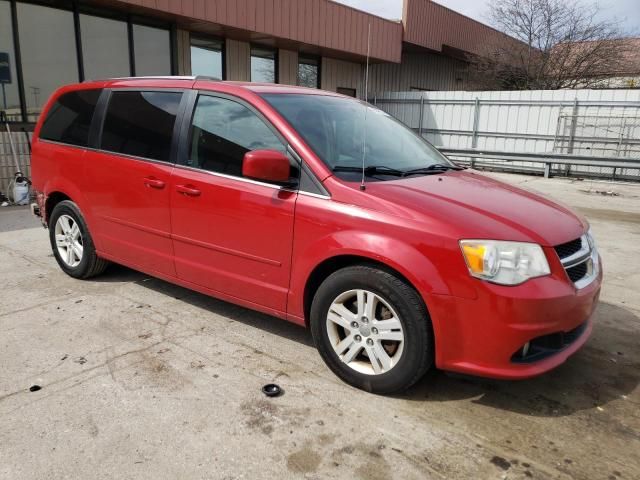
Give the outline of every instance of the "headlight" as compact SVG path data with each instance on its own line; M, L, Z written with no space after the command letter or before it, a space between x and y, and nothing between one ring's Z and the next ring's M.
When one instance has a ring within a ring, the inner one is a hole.
M505 285L516 285L524 282L529 279L550 274L550 269L545 254L539 245L531 243L486 240L461 240L460 245L470 274L475 277L495 283Z

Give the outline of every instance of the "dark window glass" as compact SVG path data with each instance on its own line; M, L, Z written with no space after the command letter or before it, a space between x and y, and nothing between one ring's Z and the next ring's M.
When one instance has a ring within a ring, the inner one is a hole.
M9 2L1 0L0 3L0 109L5 111L9 121L22 121L16 71L14 46L13 43L13 33L11 21L10 6Z
M127 26L125 22L88 15L80 14L80 22L82 39L83 59L85 79L101 79L115 77L129 76L130 74Z
M24 84L28 116L28 121L35 121L45 103L55 89L63 85L79 81L73 14L69 11L18 2L17 9L19 36Z
M66 143L79 146L87 146L91 123L97 102L101 92L100 90L84 90L67 93L60 97L51 108L44 122L40 132L40 138Z
M268 149L286 152L286 147L274 133L255 113L245 106L232 100L207 96L199 96L195 110L192 125L189 161L189 165L211 171L237 176L242 176L242 162L245 153L251 150Z
M298 85L300 86L312 88L320 88L319 67L319 61L317 58L300 56L298 66Z
M251 82L270 83L277 83L276 68L276 51L270 49L251 46Z
M170 34L168 30L139 25L133 25L133 36L135 67L136 76L171 75L170 38Z
M102 149L119 153L164 161L170 161L171 144L173 131L178 109L182 94L176 92L114 91L111 95L104 123L101 144Z
M202 39L192 37L190 49L191 57L191 67L192 75L202 75L216 78L223 79L223 42L219 40L209 39Z
M350 88L338 87L337 89L337 93L355 98L356 96L356 89Z

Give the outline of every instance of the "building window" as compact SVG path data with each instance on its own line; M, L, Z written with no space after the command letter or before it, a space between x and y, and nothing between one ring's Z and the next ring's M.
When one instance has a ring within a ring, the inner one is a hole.
M76 50L74 20L72 12L31 4L17 3L18 26L27 113L27 121L35 121L45 103L54 90L62 85L79 81Z
M15 54L13 39L13 31L11 23L11 18L10 5L8 1L0 1L0 105L0 109L6 112L7 117L9 121L17 121L21 120L21 114L19 92L16 73Z
M129 61L129 49L127 31L127 24L124 22L93 16L81 14L80 19L81 40L83 56L84 73L85 79L101 79L113 77L131 76Z
M168 28L144 26L110 18L108 11L85 6L81 6L73 11L67 8L76 2L45 2L62 5L58 8L31 3L0 0L0 109L7 112L9 121L35 122L48 98L58 87L85 79L98 79L136 75L171 75L173 70L172 61L171 32ZM17 65L15 53L19 46L21 65Z
M109 151L168 162L170 157L172 138L176 117L182 94L177 92L114 91L111 96L105 117L101 143L101 148Z
M298 85L300 86L312 88L320 88L320 76L319 72L320 70L319 65L320 63L319 58L300 55L298 63Z
M140 76L171 75L170 33L168 30L139 25L133 25L133 37L135 68L135 75Z
M277 83L276 66L277 53L275 50L261 47L251 46L251 82L268 83Z
M356 89L352 88L338 87L337 89L337 93L355 98L357 93Z
M223 56L224 42L221 40L191 37L190 43L191 69L192 75L200 75L212 77L220 79L224 79L223 71Z

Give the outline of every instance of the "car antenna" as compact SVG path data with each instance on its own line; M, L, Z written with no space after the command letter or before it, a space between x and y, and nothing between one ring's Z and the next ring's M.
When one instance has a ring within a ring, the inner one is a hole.
M365 158L366 152L367 130L366 131L367 114L368 108L365 104L364 121L363 143L362 154L362 175L361 179L360 190L362 191L366 190L365 181ZM368 102L368 85L369 67L370 45L370 37L371 23L369 19L368 27L367 50L366 62L365 75L365 84L364 88L365 92L364 98L365 102Z

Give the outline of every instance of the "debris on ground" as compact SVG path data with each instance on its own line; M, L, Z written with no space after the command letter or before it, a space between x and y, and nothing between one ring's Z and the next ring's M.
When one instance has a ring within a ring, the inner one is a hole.
M609 190L595 190L589 189L591 190L580 190L581 192L589 194L594 194L606 196L611 196L616 197L621 195L617 192L616 192Z
M283 391L279 385L275 384L267 384L262 387L262 392L268 397L275 397L280 396L283 392Z
M201 369L205 367L205 364L200 361L191 361L190 363L190 367L193 368L197 369Z

